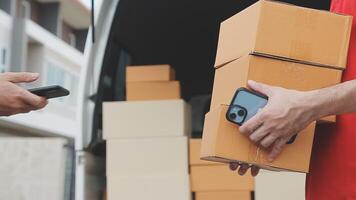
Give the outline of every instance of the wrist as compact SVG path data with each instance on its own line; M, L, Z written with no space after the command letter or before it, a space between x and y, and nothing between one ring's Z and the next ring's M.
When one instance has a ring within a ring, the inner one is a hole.
M311 116L311 121L315 121L320 119L329 115L328 108L330 108L330 106L327 99L324 96L320 90L316 90L312 91L306 92L306 102L310 105L309 108Z

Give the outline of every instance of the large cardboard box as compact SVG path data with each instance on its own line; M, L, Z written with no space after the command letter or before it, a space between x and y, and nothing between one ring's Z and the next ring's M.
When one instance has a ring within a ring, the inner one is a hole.
M225 21L221 24L217 54L215 66L219 67L229 62L249 53L258 54L275 57L280 57L339 68L346 68L347 57L352 21L352 17L333 13L306 8L270 1L262 0Z
M305 200L305 187L306 175L299 173L283 172L279 172L279 173L261 170L259 174L256 178L255 200Z
M170 81L175 80L175 70L169 65L147 65L143 66L128 66L126 69L126 82L138 82L157 81Z
M156 137L179 136L190 135L191 131L191 110L190 105L181 100L163 100L159 101L148 101L126 102L106 102L103 106L103 135L104 139L134 138L151 137Z
M254 189L254 179L249 173L244 176L240 176L235 170L235 172L230 170L228 165L219 165L213 166L191 166L191 189L193 192L214 191L240 190L244 190L253 191Z
M150 200L191 200L191 193L189 183L189 175L167 176L157 176L149 177L145 176L135 177L107 177L108 191L108 200L145 200L143 199Z
M126 87L126 95L127 101L152 100L156 100L175 99L180 99L181 97L180 85L179 81L152 81L150 82L127 82Z
M194 166L199 166L214 165L221 164L223 163L218 163L210 161L201 160L200 158L201 144L202 139L190 139L189 142L189 165Z
M195 199L198 200L250 200L252 199L252 195L250 191L221 191L219 192L199 192L195 193ZM267 200L267 197L266 199L263 200ZM275 200L274 198L273 200Z
M184 175L188 174L188 141L187 137L161 137L163 138L127 139L113 139L107 141L107 169L106 174L108 176L153 175L173 175L171 174L180 175L178 174Z
M246 87L247 81L252 80L275 86L279 86L285 88L306 91L323 88L337 84L341 82L342 75L342 71L340 70L326 68L285 61L257 56L248 55L240 58L216 70L212 96L211 109L215 108L222 104L229 105L237 89L241 87ZM335 115L322 120L327 121L334 122L336 119Z
M206 115L204 129L201 152L201 159L222 162L240 161L260 166L262 168L272 170L283 170L301 172L308 172L311 153L314 136L315 127L315 123L313 123L300 133L298 135L294 143L287 145L283 151L273 163L268 162L267 158L269 151L258 146L249 140L249 138L241 134L237 125L226 120L226 113L229 106L221 105L211 111Z

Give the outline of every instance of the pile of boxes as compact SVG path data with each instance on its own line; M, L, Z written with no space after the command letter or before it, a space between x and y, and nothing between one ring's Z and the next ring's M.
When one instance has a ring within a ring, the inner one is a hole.
M174 99L181 99L180 85L179 81L175 81L175 71L168 65L155 65L153 66L131 66L127 67L126 80L126 95L128 101L145 100L151 100Z
M215 66L216 70L210 113L206 114L202 145L201 157L206 160L221 162L241 161L259 166L266 169L275 170L284 170L302 172L308 172L316 122L310 125L298 135L294 143L287 146L275 162L269 163L266 158L269 151L254 144L246 137L239 133L239 127L227 121L225 116L229 104L236 90L241 87L246 87L247 80L253 80L267 84L296 90L307 91L327 87L340 83L343 70L346 66L348 47L352 22L352 17L340 15L266 0L262 0L222 23ZM319 120L317 123L331 123L336 121L335 115Z
M254 185L254 179L249 173L245 176L240 176L235 172L231 171L228 166L224 164L200 160L201 139L190 139L189 146L189 159L190 163L191 185L191 189L193 193L194 191L195 200L251 200L253 195Z
M174 81L174 71L168 66L143 66L141 67L128 67L127 72L127 97L128 101L122 102L110 102L104 103L103 109L104 115L103 123L104 133L104 137L107 142L107 186L108 190L107 195L108 200L127 199L134 200L149 199L164 200L168 199L175 200L190 200L191 198L188 163L188 137L191 132L191 114L189 105L180 99L180 93L179 82Z

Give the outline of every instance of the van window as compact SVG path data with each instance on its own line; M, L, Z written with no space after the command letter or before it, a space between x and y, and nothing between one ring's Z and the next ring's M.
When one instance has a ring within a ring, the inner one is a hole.
M78 75L75 74L61 67L60 66L60 65L56 63L51 61L47 61L46 64L46 79L45 84L48 85L59 85L68 89L71 93L68 97L57 98L53 100L55 101L63 103L67 106L71 107L75 107L77 105L77 101L78 85L79 79Z

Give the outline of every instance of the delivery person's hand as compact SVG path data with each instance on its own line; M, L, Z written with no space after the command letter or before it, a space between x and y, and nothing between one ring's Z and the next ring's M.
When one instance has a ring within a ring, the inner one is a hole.
M231 162L229 168L230 166L230 170L235 171L238 169L239 176L240 174L241 176L245 175L249 168L251 168L251 175L253 176L257 176L259 172L260 169L256 166L251 166L248 164L243 163Z
M0 116L8 116L20 113L26 113L35 110L41 109L47 105L47 101L45 98L34 95L26 90L16 85L16 83L27 83L32 82L38 79L39 75L36 73L0 73Z
M310 100L308 97L307 92L294 91L278 87L274 87L252 81L249 81L248 84L250 88L269 97L268 104L257 114L240 127L240 132L249 137L251 141L262 146L262 147L267 148L272 147L269 154L268 159L271 163L279 155L286 144L293 136L301 131L309 125L314 119L314 114L311 107Z

